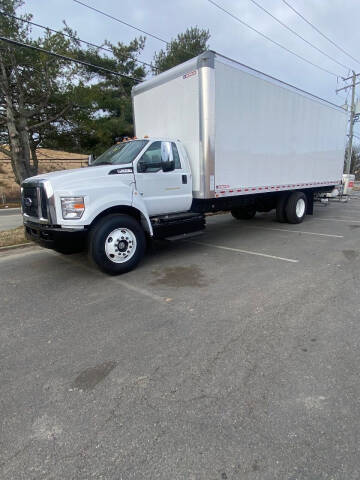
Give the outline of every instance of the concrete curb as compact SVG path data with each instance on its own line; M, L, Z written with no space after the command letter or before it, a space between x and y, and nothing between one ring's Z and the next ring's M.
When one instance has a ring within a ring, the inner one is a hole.
M5 211L3 212L13 211L15 210L21 212L21 207L11 207L7 208L0 208L0 212L2 212Z
M28 243L25 243L14 245L0 247L0 252L5 252L9 250L12 250L20 248L24 248L31 245L35 246L36 245L31 242L26 242Z

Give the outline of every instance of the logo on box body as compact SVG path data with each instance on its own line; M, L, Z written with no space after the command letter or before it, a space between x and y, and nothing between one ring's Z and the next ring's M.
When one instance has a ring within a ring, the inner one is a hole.
M197 74L197 70L192 70L194 71L189 72L185 74L184 74L182 78L185 79L186 79L193 76Z

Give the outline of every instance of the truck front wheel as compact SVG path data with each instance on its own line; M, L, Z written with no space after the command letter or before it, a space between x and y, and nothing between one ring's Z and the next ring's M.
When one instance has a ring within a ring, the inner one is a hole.
M293 224L297 224L302 222L306 214L307 206L307 200L306 195L302 192L293 192L289 197L287 201L285 209L287 221Z
M145 234L140 224L132 217L128 215L114 214L105 217L98 222L90 233L89 242L89 255L99 268L105 272L113 275L125 273L135 268L142 258L146 248Z

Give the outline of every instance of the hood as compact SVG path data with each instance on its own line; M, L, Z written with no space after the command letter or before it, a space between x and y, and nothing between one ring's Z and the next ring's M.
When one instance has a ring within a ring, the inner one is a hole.
M92 184L98 184L100 179L103 182L111 181L117 178L117 180L129 185L134 182L133 165L131 164L127 164L125 165L103 165L67 170L58 171L42 174L26 179L23 184L30 182L44 180L48 180L55 190L76 190L84 186L88 187Z

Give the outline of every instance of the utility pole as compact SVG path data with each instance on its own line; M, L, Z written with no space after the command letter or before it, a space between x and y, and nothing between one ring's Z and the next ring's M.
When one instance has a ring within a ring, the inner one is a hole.
M345 172L346 174L350 174L352 154L353 135L353 131L355 111L355 95L356 75L354 71L353 70L352 81L352 86L351 103L350 120L349 137L347 153L347 159L346 163Z
M349 174L351 167L352 148L353 140L353 129L355 117L355 87L360 82L356 82L357 78L360 74L356 74L355 71L352 71L352 76L347 78L343 79L345 81L351 79L353 83L337 90L336 89L336 93L342 90L347 90L345 89L352 88L351 98L350 115L350 120L349 135L346 159L345 172L343 173Z

